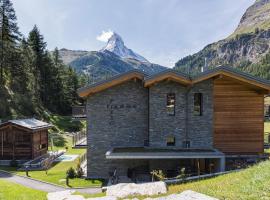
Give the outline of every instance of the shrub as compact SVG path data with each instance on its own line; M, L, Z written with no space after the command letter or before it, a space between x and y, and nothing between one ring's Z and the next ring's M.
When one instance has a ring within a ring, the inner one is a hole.
M81 178L83 175L84 174L83 171L82 166L81 168L80 164L78 164L76 170L76 176L77 178Z
M174 178L180 179L184 179L186 176L185 172L185 168L181 168L181 169L178 176L177 176Z
M166 178L165 175L162 170L154 170L150 173L152 174L152 178L153 180L156 179L160 181L162 181Z
M67 177L71 179L75 178L76 176L75 170L71 167L66 171L66 173Z
M11 160L10 163L10 167L18 167L18 161L16 160Z

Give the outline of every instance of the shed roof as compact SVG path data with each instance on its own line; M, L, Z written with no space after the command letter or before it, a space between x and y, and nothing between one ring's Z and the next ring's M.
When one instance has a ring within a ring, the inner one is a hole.
M1 124L0 125L0 126L4 126L4 125L9 123L17 125L31 130L45 129L48 128L46 129L53 127L51 124L38 120L34 118L31 118L27 119L23 119L13 120L9 120L8 122Z

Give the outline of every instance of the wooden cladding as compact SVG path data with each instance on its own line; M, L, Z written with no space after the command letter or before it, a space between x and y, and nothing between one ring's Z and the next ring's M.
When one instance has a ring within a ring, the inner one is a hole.
M263 147L264 119L263 117L264 111L264 97L262 93L240 82L227 77L224 77L219 79L214 80L214 147L227 154L259 154L264 152Z
M18 127L12 124L6 124L8 125L2 127L0 130L0 160L3 159L32 159L42 155L46 153L48 148L48 130L45 129L41 130L33 131Z

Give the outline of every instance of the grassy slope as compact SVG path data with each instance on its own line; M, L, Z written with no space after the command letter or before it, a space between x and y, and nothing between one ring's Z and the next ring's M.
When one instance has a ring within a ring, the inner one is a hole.
M221 199L230 199L234 200L236 199L240 200L242 199L249 200L266 199L270 199L270 175L269 171L270 167L270 161L266 161L257 165L245 170L209 179L183 184L171 186L169 188L169 193L176 193L181 192L185 190L191 190L199 192Z
M0 199L3 200L32 200L30 199L39 200L46 200L46 192L44 192L36 190L31 189L27 187L22 186L17 184L6 181L0 179Z
M54 127L52 131L61 132L59 133L68 132L74 132L79 131L85 128L86 126L86 125L85 121L76 121L72 120L72 117L68 116L51 115L47 115L46 117L48 121L54 125Z

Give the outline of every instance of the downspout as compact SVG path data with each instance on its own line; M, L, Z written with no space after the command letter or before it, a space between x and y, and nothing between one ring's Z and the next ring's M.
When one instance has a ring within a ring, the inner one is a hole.
M189 114L189 97L188 99L192 86L187 86L185 96L186 105L185 108L185 142L188 141L189 137L188 139L188 130ZM184 148L187 148L187 145L186 142Z
M148 125L147 138L147 144L144 146L149 146L150 142L150 89L148 86L148 120L147 118L148 122L147 121Z
M186 140L187 142L189 138L188 137L188 131L189 115L189 100L188 102L189 98L188 97L190 93L192 86L191 84L190 86L188 85L186 89L185 98L186 103L185 110L185 144L184 148L187 148L187 145ZM189 66L188 68L188 72L187 72L189 79L191 79L190 70Z

